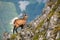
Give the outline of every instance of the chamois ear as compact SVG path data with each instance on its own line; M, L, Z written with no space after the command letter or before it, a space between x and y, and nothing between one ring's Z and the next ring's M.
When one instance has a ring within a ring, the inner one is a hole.
M25 14L24 12L24 16L27 16L26 12Z

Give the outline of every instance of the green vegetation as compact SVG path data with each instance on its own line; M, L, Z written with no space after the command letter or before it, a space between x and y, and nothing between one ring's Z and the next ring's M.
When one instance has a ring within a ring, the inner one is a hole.
M33 40L38 40L39 36L41 36L42 34L43 40L46 40L45 36L46 32L46 30L43 31L38 33L37 32L33 38Z
M16 38L17 34L13 34L12 33L11 38L10 40L14 40Z

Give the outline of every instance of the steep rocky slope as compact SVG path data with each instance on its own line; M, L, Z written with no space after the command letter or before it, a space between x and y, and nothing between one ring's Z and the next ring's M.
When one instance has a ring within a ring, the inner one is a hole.
M59 0L57 0L55 2L50 0L50 3L49 4L47 2L48 6L47 7L50 6L50 12L48 14L47 13L45 13L43 15L45 14L46 16L45 16L46 18L44 19L44 16L41 22L40 23L37 28L35 29L39 31L40 30L41 32L37 33L34 37L34 38L33 38L34 40L38 40L38 38L41 33L42 35L40 37L43 37L46 38L47 40L52 40L53 39L53 40L56 40L55 38L56 38L57 31L59 31L60 29L57 28L60 28L58 25L59 23L58 23L58 20L60 20L59 18L59 15L60 15L60 8L59 8L60 7L60 1ZM50 3L52 3L50 4ZM53 3L54 2L54 3ZM47 15L46 15L47 14ZM57 27L58 26L58 27ZM44 36L45 36L45 37ZM41 39L40 39L41 40Z
M37 18L30 23L29 24L27 28L26 26L28 25L24 26L26 27L20 31L19 32L18 34L14 34L10 35L10 40L60 40L59 38L60 38L59 34L60 36L60 31L59 33L60 29L60 0L49 0L46 5L47 6L43 9L43 13L40 17L39 15L38 18Z

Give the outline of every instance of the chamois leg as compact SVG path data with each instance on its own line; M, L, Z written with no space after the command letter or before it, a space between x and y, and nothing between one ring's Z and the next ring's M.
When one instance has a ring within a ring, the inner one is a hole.
M13 35L15 30L16 33L18 33L17 30L16 26L14 26L13 30Z
M18 33L17 29L19 28L17 28L15 29L16 33Z
M15 25L13 29L13 35L15 30Z

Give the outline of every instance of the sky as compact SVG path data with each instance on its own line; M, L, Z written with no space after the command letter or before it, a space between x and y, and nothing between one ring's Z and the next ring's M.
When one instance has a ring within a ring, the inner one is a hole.
M2 33L4 31L1 31L3 29L7 31L9 31L12 25L8 24L12 21L10 20L14 21L12 19L19 17L21 17L24 11L28 14L29 17L28 18L27 22L29 22L35 19L37 16L42 14L42 11L45 5L46 1L47 0L0 0L0 6L1 4L0 8L0 32Z
M1 1L7 2L11 2L15 4L16 10L18 15L19 15L25 11L28 15L29 16L28 21L29 22L33 20L39 15L41 14L44 7L47 0L3 0Z
M25 0L27 1L23 0L25 1L19 1L18 4L20 5L18 5L20 9L20 10L19 14L23 13L25 11L28 15L29 16L28 21L29 22L33 20L39 15L41 14L46 2L46 0Z

